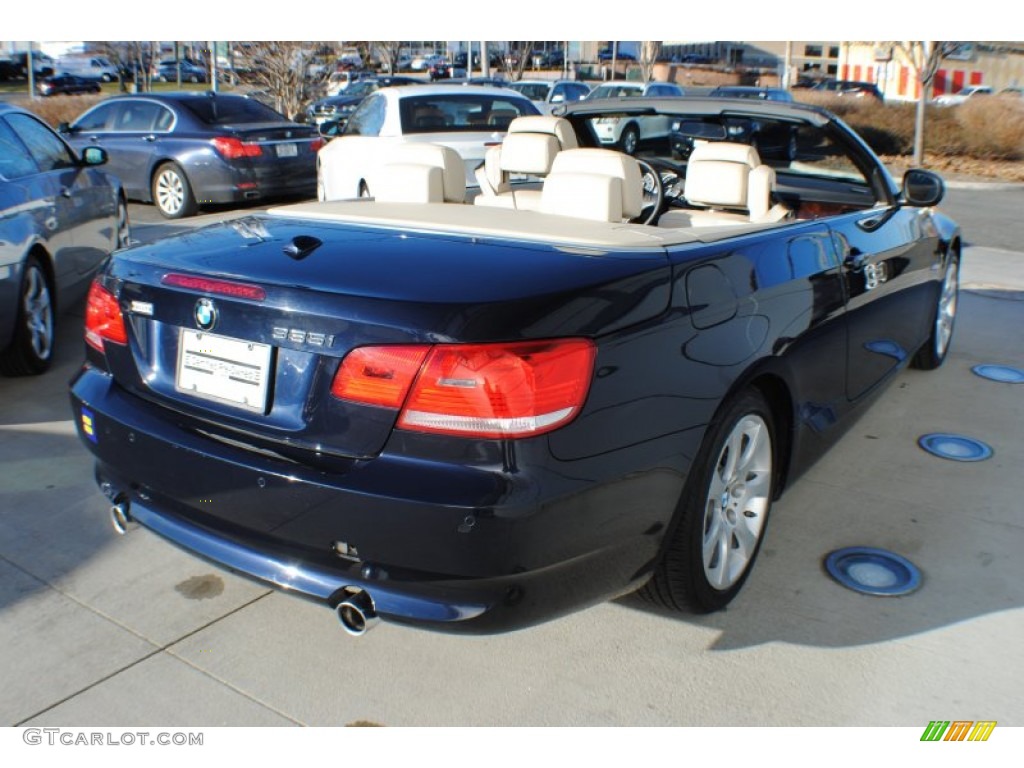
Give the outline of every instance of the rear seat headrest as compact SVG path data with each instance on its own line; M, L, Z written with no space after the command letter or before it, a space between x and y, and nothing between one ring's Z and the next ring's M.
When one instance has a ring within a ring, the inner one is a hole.
M499 159L501 171L529 174L545 175L551 170L552 164L559 151L558 140L553 135L530 133L509 133L502 143Z
M545 115L529 115L519 117L512 121L508 128L508 133L536 133L549 134L557 137L561 150L578 148L577 138L569 121L564 118Z
M464 202L466 191L465 164L458 152L451 147L439 144L420 142L408 142L395 145L389 153L387 159L387 165L398 164L404 165L419 164L439 168L442 173L443 202ZM370 191L376 197L377 189L371 182Z

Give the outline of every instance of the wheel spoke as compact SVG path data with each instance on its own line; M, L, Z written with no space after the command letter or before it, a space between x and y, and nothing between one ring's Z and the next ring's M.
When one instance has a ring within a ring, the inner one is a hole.
M760 532L760 515L750 519L741 514L739 523L734 530L735 540L738 546L735 554L744 563L750 560L755 551Z
M722 467L721 476L726 483L731 482L735 477L741 451L743 433L738 428L730 436L723 452L724 464L719 460Z
M769 471L759 470L761 471L747 471L745 477L745 483L746 493L748 498L766 498L770 490L771 475Z

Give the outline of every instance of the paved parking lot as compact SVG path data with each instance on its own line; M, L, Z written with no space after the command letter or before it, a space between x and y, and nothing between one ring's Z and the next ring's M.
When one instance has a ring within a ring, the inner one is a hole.
M1024 386L986 382L970 373L978 362L1024 366L1024 254L990 242L987 227L969 228L975 209L991 214L1008 205L999 236L1024 226L1009 217L1014 204L998 193L954 189L950 197L969 244L964 256L961 313L948 364L936 373L906 371L835 448L777 504L761 558L743 593L725 612L705 618L655 613L631 596L526 631L486 638L441 635L384 624L358 641L342 633L332 611L232 576L169 546L142 529L120 538L111 531L106 503L93 484L90 457L78 442L68 408L67 382L81 359L80 317L62 318L57 369L40 379L0 380L0 702L0 723L76 726L341 725L364 721L389 725L898 725L923 728L931 719L992 719L1004 725L1024 725L1024 559L1024 522L1019 501L1024 497ZM823 554L849 544L889 548L913 560L925 574L923 587L906 598L861 597L833 583L822 570ZM989 461L964 465L935 458L918 449L915 439L925 432L959 432L987 441L996 451ZM131 206L137 235L146 239L182 225L163 223L149 207Z

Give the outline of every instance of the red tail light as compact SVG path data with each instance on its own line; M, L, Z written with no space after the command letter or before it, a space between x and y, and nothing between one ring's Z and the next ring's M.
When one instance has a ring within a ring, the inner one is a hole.
M230 160L245 157L259 157L262 153L262 149L259 144L248 142L243 142L239 139L234 137L218 137L211 140L216 151L225 158Z
M448 345L401 347L365 347L350 352L340 367L331 391L340 398L401 409L397 424L402 428L415 431L488 438L510 438L543 434L568 423L578 414L589 389L596 351L593 343L582 338L549 341L471 345ZM366 384L365 392L356 383Z
M400 408L430 348L427 344L406 346L363 347L352 350L345 358L334 379L331 391L337 398L392 408Z
M319 137L312 140L310 144L311 152L316 153L325 145L325 141L323 137Z
M104 352L104 340L122 344L127 344L127 335L123 317L117 299L95 279L91 285L87 300L85 319L85 341L99 351Z

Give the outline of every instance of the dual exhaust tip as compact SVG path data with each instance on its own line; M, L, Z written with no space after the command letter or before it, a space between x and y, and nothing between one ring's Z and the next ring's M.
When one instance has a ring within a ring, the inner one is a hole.
M337 606L336 611L340 624L347 633L356 637L361 636L378 624L380 620L371 597L368 592L349 587L349 596ZM119 495L110 508L111 523L118 535L125 535L135 523L130 513L130 503L125 497Z

